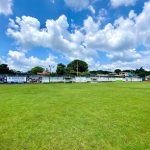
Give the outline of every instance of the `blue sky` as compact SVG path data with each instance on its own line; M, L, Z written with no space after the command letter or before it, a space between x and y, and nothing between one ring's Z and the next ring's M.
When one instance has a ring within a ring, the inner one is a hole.
M149 62L150 58L150 0L72 0L0 0L0 63L7 63L13 69L18 69L24 71L28 70L32 67L39 65L46 68L51 65L56 67L58 63L62 63L66 64L75 59L81 59L89 63L90 70L100 69L107 70L113 70L117 68L126 69L134 69L142 66L150 71L150 66Z

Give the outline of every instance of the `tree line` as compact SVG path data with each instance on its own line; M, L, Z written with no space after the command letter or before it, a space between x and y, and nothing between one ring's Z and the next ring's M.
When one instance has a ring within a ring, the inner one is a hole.
M41 73L45 71L46 72L50 75L53 76L86 76L101 74L106 74L113 73L110 71L99 70L89 71L89 69L88 65L85 61L76 59L77 60L74 60L67 65L66 65L62 63L57 64L56 72L51 72L51 68L46 68L46 69L40 66L36 66L32 68L28 71L27 72L23 72L12 69L11 70L7 64L0 64L0 74L22 75L26 74L24 75L30 74L28 75L34 74ZM118 74L123 71L124 72L129 72L136 75L142 77L146 77L144 76L150 75L150 71L145 70L142 66L141 68L133 70L125 70L117 69L114 71L117 75Z

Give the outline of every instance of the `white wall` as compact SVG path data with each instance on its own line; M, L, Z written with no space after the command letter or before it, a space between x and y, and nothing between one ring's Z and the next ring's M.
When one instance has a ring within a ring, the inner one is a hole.
M69 80L66 80L62 77L50 77L50 82L54 82L55 83L60 82L64 82L71 81L79 83L94 82L114 82L118 80L120 80L128 82L141 82L142 80L142 78L132 77L133 78L129 77L124 78L112 77L97 77L97 80L92 80L92 78L90 77L76 77ZM44 77L43 75L42 79L42 83L49 83L49 77Z
M75 77L74 82L78 82L76 83L80 82L78 83L82 82L81 83L87 82L87 78L85 77Z
M134 77L126 77L125 80L127 82L142 82L142 78Z

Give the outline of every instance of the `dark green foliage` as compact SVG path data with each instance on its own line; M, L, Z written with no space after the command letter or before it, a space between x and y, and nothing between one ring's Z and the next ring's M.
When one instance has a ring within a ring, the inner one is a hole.
M9 68L7 64L1 64L0 67L0 74L9 74Z
M57 65L57 67L56 71L57 75L65 75L66 70L66 66L63 64L61 63Z
M114 72L117 74L118 74L122 71L120 69L116 69Z
M73 68L69 67L67 67L66 70L66 75L76 75L77 73L77 71L74 71Z
M73 61L67 65L67 68L68 72L72 73L70 72L74 73L75 72L76 74L77 70L79 72L87 72L88 70L88 64L85 62L81 60L75 60Z
M54 72L52 76L63 76L67 75L76 76L78 74L80 76L90 76L88 75L94 76L100 74L107 74L112 73L111 71L97 70L92 71L88 71L88 64L85 62L81 60L75 60L71 62L67 65L67 67L63 64L61 63L57 65L57 67L56 72ZM0 64L0 74L7 74L18 75L35 74L43 72L45 70L46 72L50 72L49 71L46 67L46 70L43 68L39 66L37 66L33 68L27 72L23 72L12 69L9 69L8 65L6 64ZM131 69L133 70L127 69L129 70L123 70L123 72L128 72L132 74L134 76L138 75L136 76L144 77L150 75L150 71L145 70L142 66L141 68L135 70ZM121 69L116 69L114 72L118 74L121 72Z
M13 69L9 69L8 65L6 64L0 64L0 74L11 74L16 75L17 74L21 74L21 72L19 71L17 71Z
M86 71L88 72L83 72L79 73L79 76L90 76L90 72Z
M37 66L33 68L28 72L32 74L42 73L44 70L45 69L39 66Z
M108 71L98 70L96 71L90 71L91 76L92 75L103 74L108 74L113 72Z
M141 77L146 77L144 76L148 75L148 73L149 72L145 71L145 68L144 70L142 66L140 69L136 69L135 71L135 75L136 74Z

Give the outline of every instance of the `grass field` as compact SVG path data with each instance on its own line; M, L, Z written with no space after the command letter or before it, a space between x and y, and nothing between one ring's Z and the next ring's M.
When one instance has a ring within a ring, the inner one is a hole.
M18 85L0 85L0 150L104 150L146 150L150 149L150 83L102 83L94 84L52 84Z

